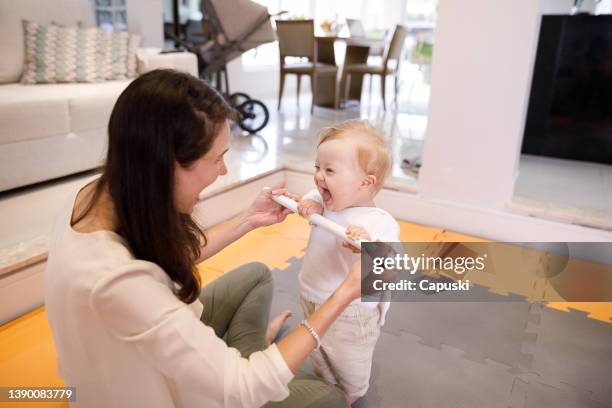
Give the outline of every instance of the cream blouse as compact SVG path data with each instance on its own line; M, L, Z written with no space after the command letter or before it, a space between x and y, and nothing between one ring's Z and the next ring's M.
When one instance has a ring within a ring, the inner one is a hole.
M58 370L68 386L77 388L75 407L258 407L269 401L283 400L289 393L287 386L293 375L274 343L264 351L253 353L248 359L242 358L238 350L229 347L208 327L199 320L203 307L199 299L187 306L172 293L174 283L160 267L153 263L135 259L123 238L111 231L78 233L69 225L76 191L57 222L49 253L45 278L45 297L46 311L55 342L58 358Z

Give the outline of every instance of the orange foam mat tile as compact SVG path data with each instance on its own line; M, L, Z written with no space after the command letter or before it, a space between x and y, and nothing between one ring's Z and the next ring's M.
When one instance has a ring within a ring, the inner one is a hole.
M307 240L307 233L304 239L287 239L278 225L251 232L202 263L202 267L226 272L246 263L258 261L263 263L272 269L276 268L284 269L289 266L288 258L302 256ZM308 231L309 227L307 221L295 215L290 215L282 225L286 224L288 229L293 230L300 229Z
M442 231L440 228L431 227L423 225L411 223L406 221L398 221L400 228L400 242L430 242L434 241L434 237Z
M400 241L405 242L489 242L488 240L481 238L445 230L441 228L434 227L398 220L400 227Z
M225 273L225 271L216 269L215 268L207 267L204 262L197 266L198 271L200 275L201 281L201 286L203 287L216 279Z
M555 309L568 312L572 309L578 310L587 313L589 318L612 324L612 302L550 302L545 306Z
M56 369L57 360L51 331L43 308L39 308L15 320L0 327L0 385L6 387L65 387L64 381L57 375ZM12 403L0 402L0 407L68 407L68 403L56 402L19 402Z
M260 231L263 235L272 236L281 236L286 239L299 240L307 242L310 234L310 226L307 220L295 214L290 214L283 223L270 226L261 229Z
M439 234L436 235L435 239L436 241L453 242L492 242L486 239L467 235L446 230L442 230Z

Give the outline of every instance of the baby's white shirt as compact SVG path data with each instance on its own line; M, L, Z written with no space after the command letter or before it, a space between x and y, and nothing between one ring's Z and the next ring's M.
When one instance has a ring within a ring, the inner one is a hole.
M323 303L343 281L349 273L351 265L360 259L360 254L353 253L348 249L341 247L341 239L320 227L314 226L311 231L309 240L299 275L300 290L302 297L309 301L319 304ZM332 211L325 208L323 201L318 190L313 190L303 196L302 200L308 199L320 202L324 208L323 216L335 222L344 227L357 226L364 228L369 234L372 241L379 240L383 242L399 242L399 226L395 219L385 210L375 207L352 207L339 211ZM360 304L370 308L381 307L380 324L384 324L385 316L389 306L389 302L362 302L359 298L351 304Z

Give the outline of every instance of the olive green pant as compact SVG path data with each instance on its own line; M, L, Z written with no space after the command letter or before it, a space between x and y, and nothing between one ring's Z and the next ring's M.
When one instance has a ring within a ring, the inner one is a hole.
M228 346L238 349L244 358L248 358L252 353L266 348L265 336L267 328L273 294L273 282L271 273L267 266L261 263L249 263L227 273L203 288L200 299L204 307L200 321L212 327L219 338L224 338ZM342 391L319 377L303 372L298 372L288 385L291 394L284 400L279 402L270 402L263 406L269 408L312 408L321 407L330 408L349 407Z

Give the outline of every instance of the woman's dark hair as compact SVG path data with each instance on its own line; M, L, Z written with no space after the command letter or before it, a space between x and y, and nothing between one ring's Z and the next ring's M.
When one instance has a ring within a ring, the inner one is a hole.
M191 75L171 70L159 69L144 74L132 82L120 95L111 114L108 128L109 138L107 159L92 198L74 223L85 217L106 186L112 199L118 224L116 232L126 240L135 258L157 263L178 286L174 293L182 302L191 303L200 295L200 281L195 264L200 254L200 246L206 243L206 236L189 215L179 213L174 203L174 162L186 168L209 151L217 134L226 120L234 118L234 111L217 91Z

